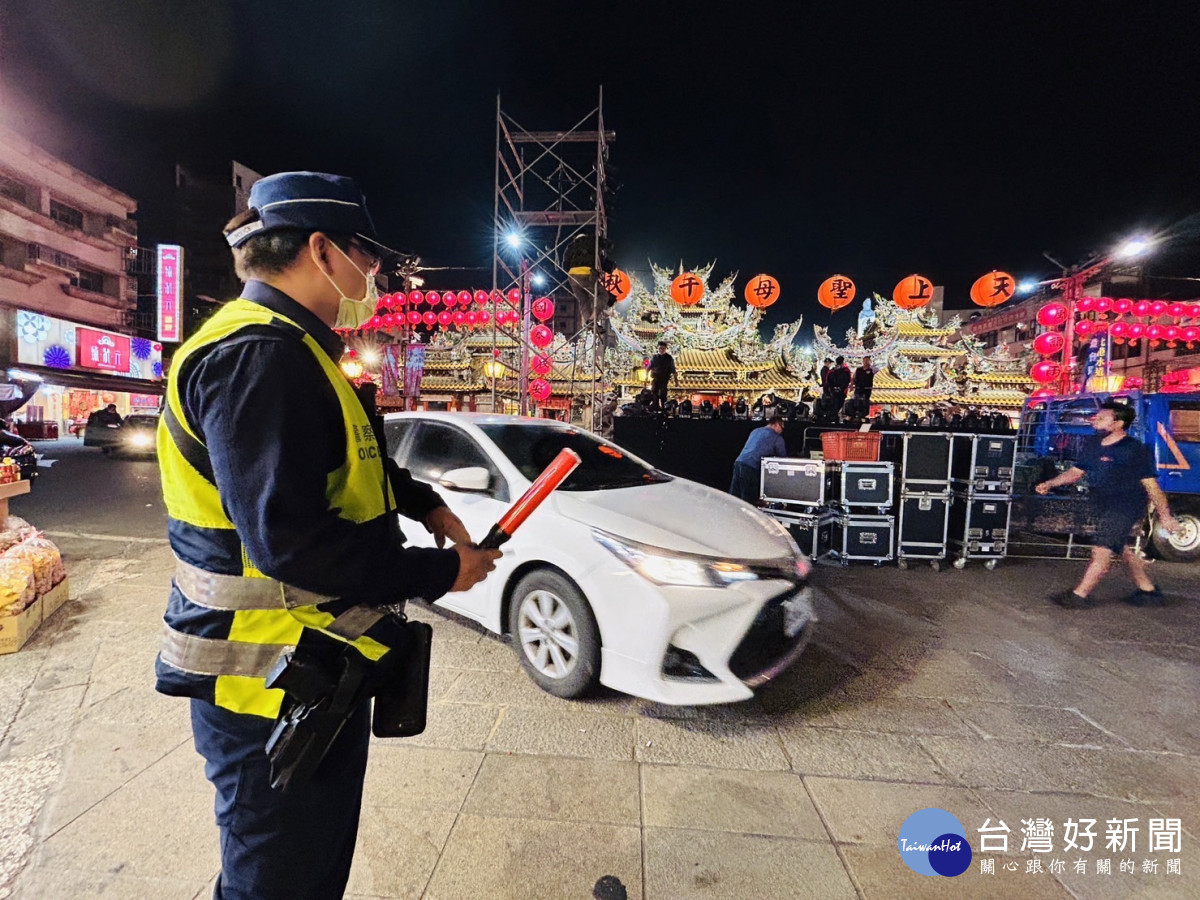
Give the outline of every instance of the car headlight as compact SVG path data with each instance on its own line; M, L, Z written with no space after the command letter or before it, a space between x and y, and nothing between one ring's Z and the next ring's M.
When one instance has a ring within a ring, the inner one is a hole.
M129 440L132 445L143 448L148 447L153 443L153 439L151 435L141 431L132 433L129 437Z
M704 556L683 553L650 546L625 538L620 538L595 528L593 534L594 539L643 577L655 584L698 587L723 587L743 581L757 580L761 578L773 579L802 580L807 574L807 561L801 556L769 561L762 564L746 564Z

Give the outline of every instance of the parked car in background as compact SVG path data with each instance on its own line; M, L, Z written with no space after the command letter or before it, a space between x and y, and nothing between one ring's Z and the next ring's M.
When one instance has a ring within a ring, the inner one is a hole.
M510 635L524 670L542 688L561 697L579 697L597 684L666 704L702 704L744 700L801 656L815 622L808 579L810 564L782 525L740 500L697 483L667 475L590 432L551 420L480 414L427 412L390 414L384 424L390 454L417 479L433 485L478 540L564 446L581 455L583 463L514 535L492 575L469 591L446 595L435 604L476 621L494 633ZM433 537L419 526L406 529L413 545L433 546Z
M117 435L118 439L113 451L123 455L138 456L156 456L156 441L159 416L147 414L133 414L126 417Z

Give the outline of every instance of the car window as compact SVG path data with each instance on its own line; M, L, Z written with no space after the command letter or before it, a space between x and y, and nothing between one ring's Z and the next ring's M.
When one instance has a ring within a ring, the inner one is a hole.
M582 462L564 482L558 490L579 491L614 489L668 481L671 477L632 457L620 448L585 431L569 427L520 424L485 424L480 427L527 479L534 480L564 447L573 449L580 455Z
M130 426L145 427L157 427L158 420L158 416L138 415L130 415L125 420L125 424Z
M414 419L398 419L385 422L385 432L386 444L389 454L401 463L400 452L406 437L416 423Z
M426 421L421 422L408 455L407 468L414 477L436 483L445 472L459 468L480 466L486 468L492 476L494 484L501 480L499 471L487 454L474 439L460 428L438 422Z

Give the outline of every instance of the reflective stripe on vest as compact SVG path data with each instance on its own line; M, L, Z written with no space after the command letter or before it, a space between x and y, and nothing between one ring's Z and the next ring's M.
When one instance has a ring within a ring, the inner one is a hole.
M194 676L216 676L215 702L224 709L274 718L278 714L283 692L264 688L262 678L281 649L297 645L306 626L351 642L367 659L378 660L389 648L363 634L384 615L373 607L355 607L338 618L316 606L334 599L265 578L242 545L242 573L218 574L180 561L175 582L189 610L175 622L168 611L168 627L160 657L161 662ZM222 307L174 356L173 372L184 372L190 358L244 329L257 326L275 326L305 344L332 385L342 412L347 450L345 462L327 477L326 492L329 508L353 523L369 522L385 514L384 489L389 491L388 504L396 508L384 478L383 463L372 425L348 381L314 338L292 321L259 304L241 298ZM158 452L165 504L177 527L234 531L234 525L226 513L202 437L193 431L184 412L179 383L172 377L167 385L165 410L159 425ZM214 623L220 631L233 615L224 638L212 637Z

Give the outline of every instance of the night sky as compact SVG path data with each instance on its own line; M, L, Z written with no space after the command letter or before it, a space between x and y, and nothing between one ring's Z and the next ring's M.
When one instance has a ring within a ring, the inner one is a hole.
M1171 238L1146 268L1162 275L1200 275L1200 229L1182 221L1200 212L1200 56L1195 49L1200 17L1191 3L775 3L403 2L4 0L0 65L0 115L11 128L139 200L142 244L169 240L173 163L216 164L235 159L263 173L302 167L353 175L362 183L384 238L435 265L490 266L496 92L507 112L529 129L565 129L593 108L604 84L606 125L618 133L610 159L622 188L610 202L610 234L619 266L644 273L648 258L665 265L717 263L717 274L767 272L781 279L782 298L770 317L829 321L814 299L820 281L838 271L885 295L908 273L920 272L947 286L947 306L963 306L973 278L993 268L1043 279L1055 273L1043 250L1071 264L1135 231L1166 231ZM1162 282L1164 295L1197 296L1188 282Z

